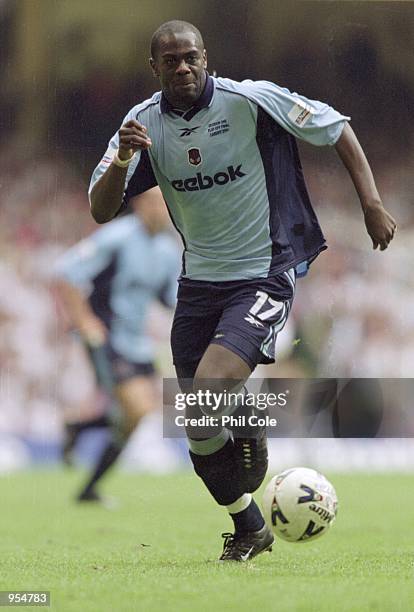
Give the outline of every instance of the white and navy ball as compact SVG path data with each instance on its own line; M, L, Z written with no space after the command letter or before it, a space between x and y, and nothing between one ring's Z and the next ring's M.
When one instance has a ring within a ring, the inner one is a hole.
M323 475L312 469L299 467L287 470L272 478L266 487L263 497L263 507L265 520L276 536L286 541L295 543L312 541L326 533L333 523L337 515L338 500L334 487Z

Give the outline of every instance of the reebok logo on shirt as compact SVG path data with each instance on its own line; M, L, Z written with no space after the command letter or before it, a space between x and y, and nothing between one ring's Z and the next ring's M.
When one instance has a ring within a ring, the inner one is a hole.
M181 133L180 136L181 137L189 136L196 132L196 130L198 130L200 126L195 126L197 127L189 128L180 128Z
M223 171L217 172L214 176L204 175L199 172L195 176L184 179L173 180L171 184L174 189L181 192L190 191L196 191L209 189L216 185L221 186L234 181L247 175L241 171L242 164L239 164L236 168L232 165L227 167L227 172Z

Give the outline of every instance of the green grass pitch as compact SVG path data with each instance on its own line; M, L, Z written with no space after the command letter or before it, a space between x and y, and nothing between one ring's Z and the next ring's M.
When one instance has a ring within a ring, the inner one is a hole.
M70 498L84 475L76 471L27 472L0 478L1 501L0 542L0 590L51 590L51 610L70 612L175 611L179 612L240 611L389 611L414 609L414 475L328 475L336 487L340 502L338 519L330 532L318 541L300 545L278 542L271 554L267 553L246 564L219 564L216 560L221 551L220 532L231 530L231 523L224 509L217 508L196 477L189 473L167 476L148 476L112 473L104 484L104 491L119 498L120 508L112 512L99 507L78 507Z

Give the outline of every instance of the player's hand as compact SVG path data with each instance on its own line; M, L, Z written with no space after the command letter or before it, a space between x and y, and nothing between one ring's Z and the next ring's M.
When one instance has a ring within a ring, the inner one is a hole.
M79 326L79 332L84 341L91 346L95 347L105 344L106 340L108 334L107 329L103 322L97 317L93 316L84 317Z
M379 246L381 251L386 249L393 238L397 227L395 220L385 209L382 205L377 205L372 207L367 208L364 213L365 222L368 233L372 240L373 245L373 249L375 249Z
M118 132L119 138L119 146L118 155L121 160L126 160L131 158L137 150L148 149L153 144L147 133L147 128L135 120L130 120L123 125Z

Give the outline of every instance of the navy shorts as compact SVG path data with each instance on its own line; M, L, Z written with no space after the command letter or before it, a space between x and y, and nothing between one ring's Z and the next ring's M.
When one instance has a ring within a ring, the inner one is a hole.
M179 283L178 300L171 333L171 344L174 364L179 372L188 372L185 376L192 377L196 367L210 343L222 345L238 355L253 369L260 363L273 363L275 358L275 342L277 334L285 325L293 300L295 288L295 270L291 269L269 278L222 282L199 281L182 278Z

